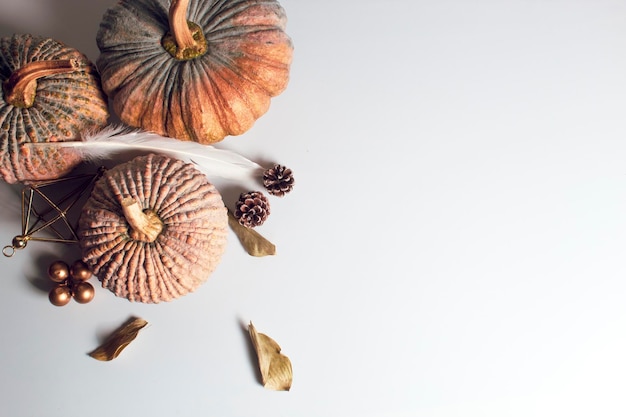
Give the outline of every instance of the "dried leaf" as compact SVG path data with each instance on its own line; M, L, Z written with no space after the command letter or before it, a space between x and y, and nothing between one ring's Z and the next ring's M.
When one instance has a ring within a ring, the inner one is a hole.
M292 383L292 366L288 357L280 353L281 349L279 345L272 339L265 334L259 333L258 334L251 321L248 328L253 345L257 354L262 381L265 388L282 391L289 391Z
M111 334L103 344L93 351L89 353L90 356L101 361L109 361L115 359L129 343L134 340L141 329L145 327L148 323L144 320L140 318L132 318Z
M266 239L253 229L241 225L231 212L229 210L228 217L229 225L236 234L244 248L250 255L259 257L277 254L275 245Z

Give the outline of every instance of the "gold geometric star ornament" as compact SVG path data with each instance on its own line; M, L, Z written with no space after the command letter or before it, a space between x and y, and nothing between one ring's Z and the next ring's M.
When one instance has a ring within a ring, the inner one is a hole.
M69 216L70 212L85 193L89 192L93 183L104 173L104 168L100 168L95 174L85 174L63 177L58 179L32 182L26 185L21 192L21 233L13 238L11 245L5 246L2 250L3 256L12 257L16 250L24 249L30 241L72 244L78 242L76 231Z

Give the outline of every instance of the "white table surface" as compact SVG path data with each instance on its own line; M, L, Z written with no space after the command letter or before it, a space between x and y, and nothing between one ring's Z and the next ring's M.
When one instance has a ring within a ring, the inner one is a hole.
M278 246L278 256L260 259L247 257L232 234L226 255L209 281L195 293L162 305L133 304L98 287L93 303L53 308L40 286L50 259L72 260L78 252L64 246L34 243L11 258L0 258L2 298L0 306L0 415L13 417L134 416L306 417L337 416L622 416L626 414L626 215L626 2L619 0L477 0L303 1L283 0L295 49L290 85L249 132L221 143L253 159L283 163L295 171L297 184L292 194L272 204L273 214L260 231ZM0 34L29 33L53 37L97 59L95 37L101 17L115 0L3 0L0 9ZM276 340L293 362L294 380L291 392L268 392L258 382L244 325L249 321ZM132 315L151 323L115 361L99 362L86 355L101 338ZM8 244L19 231L19 200L5 199L0 221L0 244ZM15 188L0 184L4 196Z

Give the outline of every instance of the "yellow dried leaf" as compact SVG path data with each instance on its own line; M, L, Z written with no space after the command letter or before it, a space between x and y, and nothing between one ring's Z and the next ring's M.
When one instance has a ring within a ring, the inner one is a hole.
M263 384L265 388L282 391L289 391L292 383L292 366L288 357L280 353L282 348L271 338L264 334L258 333L252 323L250 322L248 329L253 345L256 351Z
M93 351L89 353L90 356L101 361L109 361L115 359L129 343L134 340L141 329L145 327L148 323L144 320L140 318L131 318L108 337L105 342Z
M266 239L253 229L241 225L229 210L228 217L229 225L239 239L244 248L250 255L258 257L272 255L276 254L276 246Z

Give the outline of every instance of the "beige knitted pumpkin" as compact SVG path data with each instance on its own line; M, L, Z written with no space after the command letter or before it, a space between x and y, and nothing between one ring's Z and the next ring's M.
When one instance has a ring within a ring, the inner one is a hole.
M106 98L101 89L99 77L93 65L83 54L52 39L24 34L0 39L0 82L2 86L0 98L0 177L9 183L58 178L73 169L81 160L77 152L52 146L34 147L29 144L78 140L83 132L99 129L106 124L109 116Z
M83 259L106 288L131 301L154 303L171 300L193 291L205 281L218 264L226 246L227 228L227 212L220 194L204 175L192 165L166 156L149 154L119 165L108 171L99 179L83 209L79 220L78 233Z

